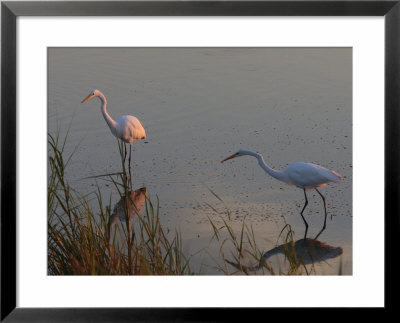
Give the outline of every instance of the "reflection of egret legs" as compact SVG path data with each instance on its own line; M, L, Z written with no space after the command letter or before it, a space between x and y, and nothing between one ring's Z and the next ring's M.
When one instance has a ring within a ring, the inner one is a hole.
M323 228L321 230L314 239L317 239L324 230L325 230L326 226L327 213L325 197L321 194L317 188L314 189L318 192L322 199L324 203L324 209L325 215Z
M306 239L308 228L308 224L305 219L303 215L303 213L305 209L308 204L308 200L307 198L306 191L307 190L303 189L305 197L305 203L303 208L301 212L300 213L306 227L304 238L305 239Z

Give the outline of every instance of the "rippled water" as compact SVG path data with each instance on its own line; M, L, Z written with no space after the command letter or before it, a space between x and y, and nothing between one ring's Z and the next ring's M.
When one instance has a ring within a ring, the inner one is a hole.
M49 132L54 133L59 126L64 132L72 121L67 150L71 151L79 142L79 147L69 166L68 178L73 186L83 193L92 192L94 181L85 177L119 171L120 162L116 142L100 113L100 103L96 98L81 105L81 101L94 87L103 92L108 99L108 111L114 119L127 113L139 118L146 130L147 139L133 143L132 174L135 188L146 187L150 197L159 196L161 221L170 229L180 228L184 238L185 251L190 255L208 246L212 231L207 216L221 224L216 214L207 204L211 205L223 215L227 208L209 190L213 190L224 202L229 209L235 227L239 230L243 219L253 226L259 247L266 251L275 247L279 233L285 223L290 223L299 238L303 238L304 226L299 213L304 203L303 190L282 183L264 173L254 158L247 156L220 164L221 160L242 148L260 152L268 164L277 169L282 169L292 162L303 161L315 163L336 171L345 177L343 183L328 185L320 190L327 198L328 215L327 228L319 238L321 242L343 249L343 255L317 265L317 274L337 274L340 261L343 265L343 274L352 274L352 56L349 48L79 48L50 48L49 53ZM315 236L323 225L323 204L316 191L309 191L309 204L304 214L310 226L309 237ZM207 252L199 252L191 262L205 274L217 274ZM117 202L119 196L108 183L99 181L102 192ZM217 255L217 248L212 244L210 253Z

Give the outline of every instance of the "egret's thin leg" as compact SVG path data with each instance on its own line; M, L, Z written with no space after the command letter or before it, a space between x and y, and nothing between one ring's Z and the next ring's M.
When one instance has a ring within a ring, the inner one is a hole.
M131 153L132 147L130 143L130 148L129 161L129 168L130 170L131 157Z
M129 162L129 177L130 185L132 184L131 173L131 154L132 146L130 143L130 147Z
M321 230L314 239L316 240L325 229L326 227L327 212L326 203L325 197L323 196L317 188L314 189L318 192L322 199L324 204L324 209L325 215L323 227Z
M125 170L125 178L126 184L128 179L127 178L125 166L126 166L125 162L126 164L126 160L127 152L126 143L124 143L124 153L123 166Z
M305 209L308 204L308 200L307 196L306 191L307 190L303 189L305 198L305 203L301 212L300 213L306 227L304 238L305 239L306 239L308 228L308 224L305 219L303 215L303 213Z

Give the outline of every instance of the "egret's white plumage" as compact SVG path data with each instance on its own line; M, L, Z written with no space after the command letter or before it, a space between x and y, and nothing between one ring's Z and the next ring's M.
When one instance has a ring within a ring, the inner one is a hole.
M266 164L261 154L250 150L240 149L238 152L222 160L221 163L236 157L247 155L257 158L259 164L267 173L273 177L290 185L294 185L304 190L305 200L305 205L300 213L306 226L305 237L306 238L308 227L308 225L303 216L303 213L308 203L306 190L315 189L323 199L325 211L325 215L324 226L315 239L322 233L326 226L326 218L327 214L326 209L326 202L324 197L317 188L322 187L330 183L337 183L342 181L342 175L315 164L302 162L296 162L291 164L285 169L281 171L274 170Z
M116 121L116 137L119 138L126 143L131 144L136 140L145 139L146 135L145 130L139 120L133 116L128 115L119 117Z
M129 174L130 172L131 148L131 144L136 141L142 139L146 139L146 133L144 128L138 118L130 115L120 116L116 121L111 118L107 111L107 102L106 98L103 93L96 89L93 89L89 94L81 103L83 103L95 97L99 98L101 102L101 111L105 120L111 131L113 135L122 140L126 144L130 144L129 165ZM126 146L125 148L125 159L126 157Z
M327 169L321 166L315 164L303 162L296 162L291 164L285 169L282 172L287 179L286 183L290 185L294 185L300 188L309 189L318 187L322 187L329 183L334 183L339 182L343 179L339 174L333 171Z
M96 89L90 92L89 95L80 103L83 103L95 97L99 98L101 102L101 111L106 122L114 136L115 136L123 141L128 144L132 144L134 141L146 138L145 130L142 125L140 121L136 117L129 115L119 117L116 121L111 118L107 111L107 102L106 98L103 93Z

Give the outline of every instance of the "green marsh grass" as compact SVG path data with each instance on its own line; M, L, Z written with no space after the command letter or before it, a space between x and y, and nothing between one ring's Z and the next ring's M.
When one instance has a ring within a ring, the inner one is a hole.
M49 166L48 183L48 274L53 275L187 275L192 274L188 258L182 253L182 236L177 230L172 237L167 237L161 224L159 216L159 202L157 197L156 204L146 195L145 209L142 215L135 218L128 216L129 203L133 202L126 198L132 190L132 181L125 165L125 145L119 142L118 146L121 159L121 173L107 174L99 176L113 184L121 198L125 198L125 220L119 226L109 227L109 220L111 213L111 198L105 199L96 181L96 191L87 195L83 195L74 190L69 184L65 175L68 164L72 157L73 153L66 158L64 153L68 134L61 140L59 131L55 137L49 134L48 139L49 148L48 157ZM94 210L93 203L97 205L97 211Z

